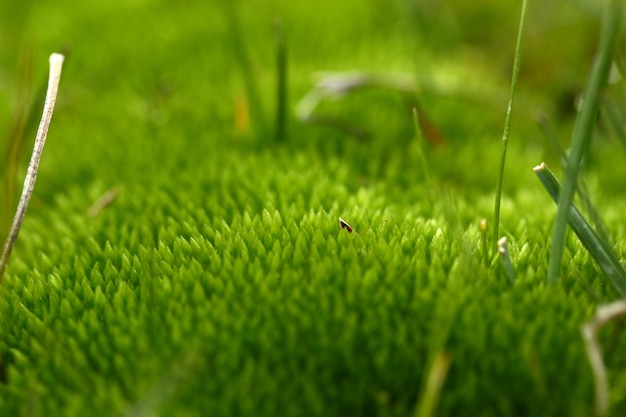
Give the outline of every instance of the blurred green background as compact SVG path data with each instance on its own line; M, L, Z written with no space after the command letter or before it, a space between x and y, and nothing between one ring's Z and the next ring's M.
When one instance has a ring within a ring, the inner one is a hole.
M52 51L69 51L51 142L43 162L41 181L63 184L106 178L113 182L136 175L137 164L147 176L153 168L168 169L185 162L200 137L224 142L233 137L256 143L272 124L275 96L275 21L282 20L288 51L289 142L300 143L318 140L335 153L346 135L306 126L308 138L303 140L303 126L295 120L293 108L311 87L315 72L357 70L407 74L418 79L435 80L435 89L419 98L421 108L450 144L481 144L499 139L505 111L520 7L520 1L442 1L369 0L339 2L237 1L133 1L90 4L78 2L3 2L0 12L0 126L9 126L12 119L24 61L30 57L33 64L32 91L44 85L48 54ZM538 146L536 157L552 160L533 120L539 109L555 124L565 147L574 114L574 104L589 70L598 33L602 1L547 1L529 6L513 135L522 136L523 147ZM409 111L395 95L384 93L343 105L348 117L363 123L386 149L400 144L413 134ZM264 113L261 126L246 85L246 76L253 80ZM243 103L252 114L249 128L236 128L237 108ZM158 157L164 147L170 157L158 167L147 158L136 158L137 153ZM33 137L39 110L35 109L27 138ZM495 163L475 180L496 182L484 174L495 171ZM42 185L40 193L56 188ZM98 155L97 162L86 155ZM454 171L453 164L442 169Z

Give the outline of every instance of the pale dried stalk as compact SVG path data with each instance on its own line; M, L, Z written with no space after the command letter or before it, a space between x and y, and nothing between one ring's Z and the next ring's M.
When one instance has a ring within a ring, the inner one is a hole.
M0 280L1 280L9 258L16 240L28 206L36 180L38 168L45 143L57 96L64 56L54 52L49 58L50 66L48 85L43 112L42 118L39 125L31 158L26 175L22 192L16 212L0 258Z
M599 417L604 415L608 409L609 399L609 388L607 371L603 360L601 348L596 337L597 331L609 322L617 319L626 316L626 300L620 300L610 304L599 307L595 317L581 327L581 332L584 340L588 358L594 376L596 395L594 414Z
M88 215L91 217L96 217L101 211L112 203L117 197L120 191L118 187L113 187L100 197L88 210Z

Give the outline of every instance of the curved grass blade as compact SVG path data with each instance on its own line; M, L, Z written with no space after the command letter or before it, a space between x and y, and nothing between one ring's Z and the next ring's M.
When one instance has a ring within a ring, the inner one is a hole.
M626 271L613 251L608 242L598 235L593 229L574 204L569 204L568 222L584 246L596 261L603 272L607 276L621 296L626 296ZM559 198L561 191L561 187L556 177L544 162L538 166L534 168L535 173L554 202L560 205Z
M600 237L608 242L610 242L606 228L597 209L596 209L591 200L589 191L583 179L579 178L576 190L581 199L585 209L592 222L595 227L596 233L600 234ZM543 115L537 116L537 121L541 129L544 136L559 155L562 168L566 170L567 162L567 155L560 145L554 128Z
M553 285L558 279L565 241L566 228L569 221L570 209L578 181L578 176L582 160L590 141L598 112L600 94L607 84L614 50L619 30L619 25L622 18L623 0L613 0L610 7L606 10L600 42L600 49L595 61L594 67L585 92L582 106L574 127L571 149L566 169L562 192L559 197L556 219L552 235L552 243L548 271L548 282Z

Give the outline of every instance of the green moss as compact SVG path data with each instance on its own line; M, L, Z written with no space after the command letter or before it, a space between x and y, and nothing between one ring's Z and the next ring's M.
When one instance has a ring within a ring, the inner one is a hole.
M376 92L329 105L329 110L365 123L376 135L364 144L329 129L290 122L289 136L281 146L264 146L255 124L243 132L234 128L234 99L246 94L219 4L197 2L184 7L147 2L113 3L92 6L66 2L63 6L41 5L32 10L26 31L39 52L67 42L72 46L35 194L0 291L0 356L7 380L0 384L0 415L299 415L359 415L412 416L433 357L444 351L453 359L438 404L439 415L589 415L593 402L593 382L578 329L599 304L617 296L573 235L566 244L567 269L561 286L546 287L547 244L555 209L531 171L543 154L532 127L515 120L501 218L516 272L516 284L511 287L494 258L488 267L482 261L479 220L492 214L501 114L456 99L454 90L424 97L422 107L446 135L446 145L425 149L432 181L425 183L414 146L411 113L395 95ZM323 2L314 11L282 1L241 9L240 17L264 108L273 108L273 15L282 15L289 52L291 105L306 92L312 70L351 68L414 71L409 57L399 55L429 41L414 34L399 2L380 16L369 3L352 1L342 4ZM612 167L621 165L623 156L607 145L599 145L589 163L592 192L617 242L624 237L625 203L615 192L623 182ZM624 335L616 333L607 356L612 381L623 388ZM89 206L114 185L120 189L118 197L95 217L88 216ZM520 90L520 109L550 98L527 96ZM500 86L509 74L495 71L487 79ZM613 395L615 410L626 400L617 387ZM356 230L351 234L338 226L341 216Z

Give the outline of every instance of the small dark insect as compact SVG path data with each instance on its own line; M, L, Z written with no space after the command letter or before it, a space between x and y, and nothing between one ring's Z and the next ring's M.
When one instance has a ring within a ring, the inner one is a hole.
M354 232L353 231L353 228L346 222L341 218L339 218L339 223L341 228L345 229L350 233Z

